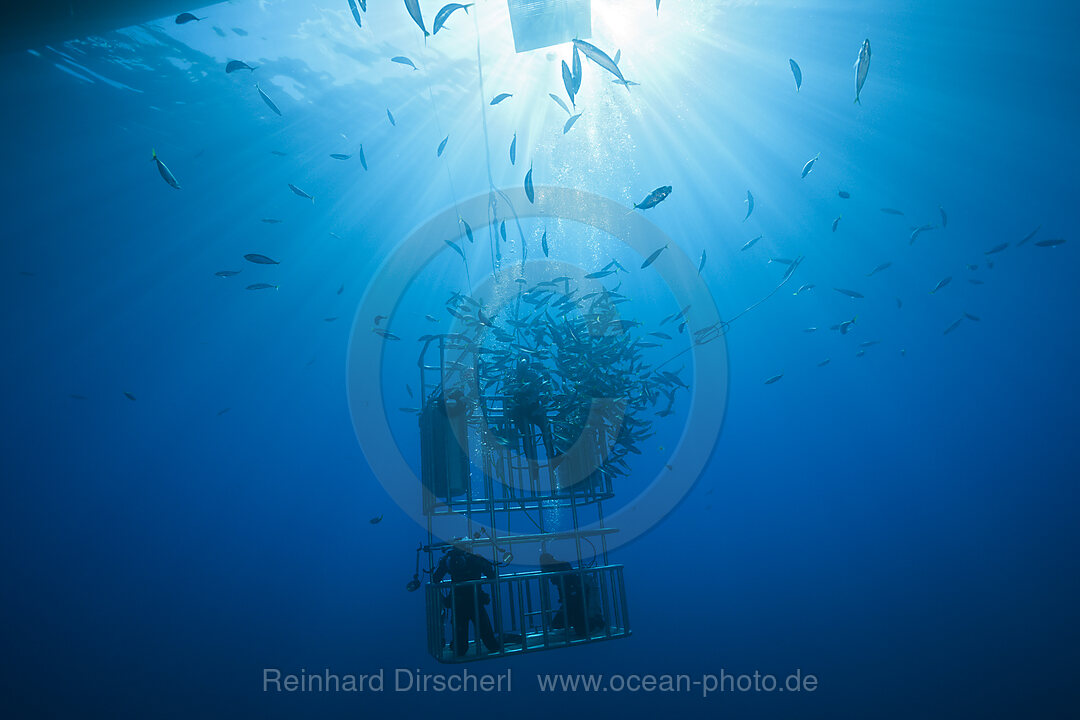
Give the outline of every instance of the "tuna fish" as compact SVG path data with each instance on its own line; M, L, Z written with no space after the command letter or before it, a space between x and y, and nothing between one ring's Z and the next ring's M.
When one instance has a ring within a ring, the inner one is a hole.
M867 38L862 45L856 62L854 66L856 90L856 96L854 103L861 105L860 96L869 70L871 55L870 41Z

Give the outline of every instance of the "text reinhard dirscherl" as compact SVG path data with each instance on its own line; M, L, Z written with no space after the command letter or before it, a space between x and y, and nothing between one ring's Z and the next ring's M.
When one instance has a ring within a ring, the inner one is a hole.
M453 673L423 673L419 669L395 668L388 684L386 670L381 668L370 674L335 674L328 668L321 673L310 673L303 669L296 673L285 674L278 668L263 668L263 692L369 692L380 693L388 689L395 692L511 692L511 671L508 667L505 672L481 674L466 669Z

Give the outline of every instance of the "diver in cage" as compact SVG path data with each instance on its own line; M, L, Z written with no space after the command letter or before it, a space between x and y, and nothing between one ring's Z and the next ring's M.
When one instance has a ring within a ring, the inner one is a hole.
M548 580L556 587L561 607L553 612L550 624L551 629L561 629L569 625L577 638L585 637L591 630L604 627L605 623L600 609L599 596L599 589L591 576L586 578L583 587L582 578L567 561L560 561L546 551L540 555L540 564L542 572L553 574Z
M506 413L521 441L522 451L529 464L531 478L535 483L538 479L538 459L534 427L539 429L549 463L553 464L557 462L557 456L550 424L541 395L547 382L535 368L527 356L523 355L516 360L512 379L507 388L508 402Z
M453 584L451 594L444 597L444 605L453 612L453 646L456 656L462 656L467 652L469 644L469 626L470 620L476 628L479 644L481 640L490 652L498 652L502 647L495 635L487 611L482 607L490 602L490 596L477 584L457 585L483 579L482 577L495 578L494 566L490 561L465 549L462 544L454 544L441 559L432 575L433 582L438 583L449 573Z

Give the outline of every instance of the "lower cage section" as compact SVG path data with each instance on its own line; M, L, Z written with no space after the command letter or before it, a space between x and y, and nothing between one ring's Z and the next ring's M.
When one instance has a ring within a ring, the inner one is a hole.
M535 571L500 575L496 578L462 582L443 581L426 585L428 651L438 662L459 663L555 649L628 637L631 633L622 565L551 571Z

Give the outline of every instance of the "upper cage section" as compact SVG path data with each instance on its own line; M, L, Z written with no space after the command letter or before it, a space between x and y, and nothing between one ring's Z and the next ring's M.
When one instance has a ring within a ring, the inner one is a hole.
M603 423L587 424L572 436L561 433L560 419L538 402L523 401L520 392L482 392L483 383L468 376L454 375L459 382L448 384L446 368L454 362L447 357L446 341L442 338L427 347L420 358L422 405L419 419L421 443L421 473L424 491L424 513L430 515L579 506L598 502L613 496L612 480L602 451L610 445L607 427ZM429 353L438 355L427 360Z

